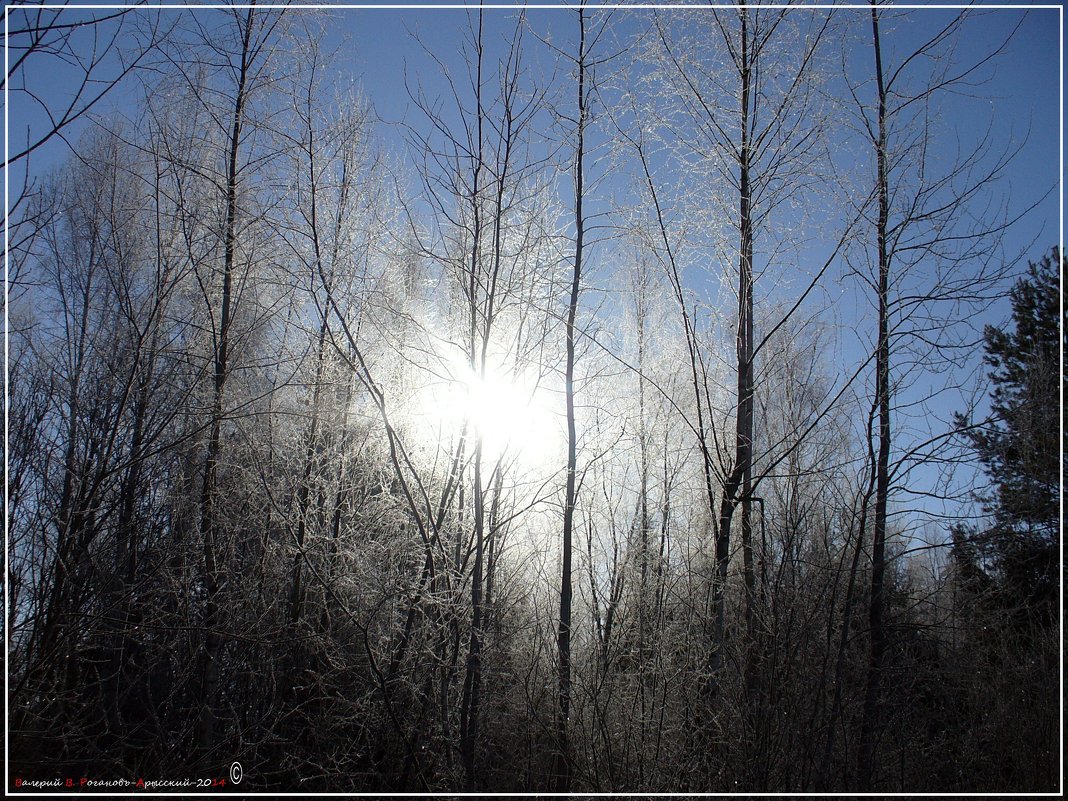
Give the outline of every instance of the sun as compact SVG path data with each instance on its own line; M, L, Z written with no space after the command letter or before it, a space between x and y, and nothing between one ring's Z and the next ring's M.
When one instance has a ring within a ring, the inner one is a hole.
M559 457L563 440L559 415L553 408L553 399L538 377L488 361L485 370L475 370L462 358L448 359L445 376L427 386L417 399L417 414L437 429L437 437L442 445L458 436L466 424L469 436L473 433L480 438L484 461L518 463L528 470L551 466Z
M493 370L487 370L483 376L473 375L465 382L466 414L482 438L485 451L492 457L505 457L512 455L528 464L540 464L551 456L557 443L557 424L537 386L516 376L505 376Z

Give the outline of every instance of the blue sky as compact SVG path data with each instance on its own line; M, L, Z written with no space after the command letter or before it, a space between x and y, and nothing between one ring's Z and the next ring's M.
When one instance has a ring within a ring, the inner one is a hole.
M402 118L406 107L405 71L425 84L433 84L433 72L413 33L444 62L458 67L457 44L473 12L459 9L374 9L340 8L333 10L326 44L339 50L338 70L360 82L385 120ZM1018 162L1016 172L1023 181L1048 181L1053 176L1046 161L1057 153L1058 51L1058 9L985 9L968 23L966 46L980 53L994 47L1021 18L1021 29L997 63L995 76L983 94L996 97L998 121L1021 130L1032 117L1031 145ZM908 11L908 18L897 28L883 34L889 47L909 46L946 16L946 11L917 9ZM43 98L58 98L69 89L73 76L53 61L42 60L28 66L27 73ZM533 29L565 42L573 39L574 15L569 9L527 11ZM42 124L42 118L27 114L28 106L13 96L9 132L14 141L23 136L26 122ZM487 41L510 28L515 9L497 8L486 10ZM631 18L639 26L649 19L650 10L616 10L616 19ZM533 40L528 47L529 54L547 67L552 61ZM969 126L969 104L961 104L961 127ZM210 10L176 10L165 14L217 14ZM115 92L109 105L125 106L123 92ZM865 16L865 11L841 10L834 13ZM16 27L20 11L13 9L11 27ZM53 150L60 154L65 148L59 144ZM88 37L81 44L91 46Z
M968 23L964 47L979 53L992 49L1021 18L1021 27L990 75L990 83L979 91L993 102L985 107L966 97L947 105L958 116L953 125L963 133L985 124L993 109L996 134L1028 142L1013 166L1014 196L1022 202L1039 187L1047 188L1055 182L1058 147L1058 11L1054 9L985 9ZM473 12L455 9L339 9L333 10L326 45L337 50L339 75L353 78L361 85L382 119L390 123L411 117L404 81L424 86L431 93L444 87L436 68L414 37L459 73L458 44ZM77 74L48 59L27 62L26 77L34 91L54 107L69 90ZM883 34L889 48L909 46L945 18L947 12L936 10L910 10L903 21ZM531 29L568 44L574 37L574 13L568 10L528 10ZM27 124L36 130L47 122L19 93L12 93L8 132L14 149L25 138ZM1046 246L1057 239L1055 196L1034 212L1029 228ZM516 10L498 8L486 11L487 43L511 28ZM65 144L55 140L31 162L31 174L45 172L69 152ZM551 70L553 59L538 42L529 36L527 50L536 70ZM132 83L112 93L97 109L104 114L111 107L128 107ZM618 10L615 17L637 27L646 24L650 10ZM82 124L68 129L67 140L76 143ZM163 15L196 13L203 16L220 12L176 10ZM841 10L834 13L865 16L865 11ZM85 49L93 44L86 34L80 41ZM13 11L11 25L16 27L20 11ZM1046 222L1042 229L1034 230L1039 221Z

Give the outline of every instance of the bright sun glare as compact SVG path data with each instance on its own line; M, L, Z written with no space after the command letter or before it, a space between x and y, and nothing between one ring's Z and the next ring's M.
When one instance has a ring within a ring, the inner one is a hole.
M418 402L420 416L439 429L438 437L442 444L458 435L466 419L482 440L484 457L489 460L515 461L527 469L550 466L560 449L561 435L558 415L554 413L551 396L532 379L488 365L484 376L480 376L468 365L456 359L450 366L451 379L429 386L422 392Z

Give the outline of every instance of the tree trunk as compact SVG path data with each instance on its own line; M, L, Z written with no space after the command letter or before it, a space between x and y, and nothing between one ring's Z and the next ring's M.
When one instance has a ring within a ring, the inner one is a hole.
M221 429L224 405L224 391L229 369L229 331L233 315L232 291L236 244L238 160L250 61L250 44L255 8L248 8L244 25L241 60L233 113L226 181L226 211L224 233L224 258L220 324L215 347L215 358L212 414L200 502L201 514L200 526L202 538L206 592L203 626L205 637L201 666L201 710L198 735L198 745L201 758L207 758L214 746L215 732L214 698L219 674L219 657L223 642L218 630L218 594L220 586L217 559L215 504L218 462L221 449Z
M481 673L483 559L484 555L484 518L482 476L483 436L476 428L473 456L472 494L473 500L473 523L475 546L471 585L472 620L460 713L460 754L465 776L465 789L473 792L476 782L476 754L479 720ZM478 304L480 251L479 245L482 232L480 182L483 165L483 124L485 115L482 102L483 34L483 13L480 8L476 46L477 54L475 81L477 138L471 196L473 220L472 227L472 243L468 290L469 312L469 343L471 373L481 380L485 378L485 357L492 313L486 313L482 337L481 360L479 354Z
M745 610L749 652L746 681L747 690L752 692L756 674L752 665L756 620L755 571L753 553L751 511L754 405L753 368L754 333L753 328L753 254L752 203L750 177L751 161L750 138L751 70L750 59L756 56L749 51L748 32L748 9L741 9L741 129L739 202L740 236L739 271L739 301L737 334L738 402L736 444L736 463L741 472L739 500L741 507L741 528L745 593Z
M579 7L579 48L577 60L578 80L578 111L575 174L575 223L576 229L575 252L566 328L565 398L568 435L565 498L563 514L561 586L558 634L558 704L556 726L557 749L556 792L570 792L572 775L568 736L571 695L572 546L576 492L577 443L574 397L575 326L579 298L582 263L584 224L582 205L583 186L584 129L586 110L585 72L585 10Z
M879 333L876 358L876 397L879 425L872 552L872 580L869 613L870 637L870 657L865 694L859 753L860 788L867 790L872 786L876 746L881 724L881 712L879 698L885 649L884 604L885 548L887 507L889 483L890 419L888 293L889 261L887 249L888 205L886 121L886 101L881 54L878 13L873 1L872 14L873 40L878 97L878 138L876 144L879 207L877 236L879 281L878 286L878 323Z

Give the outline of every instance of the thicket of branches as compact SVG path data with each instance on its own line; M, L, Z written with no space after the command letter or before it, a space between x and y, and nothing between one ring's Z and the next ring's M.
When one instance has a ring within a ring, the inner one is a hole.
M701 8L655 12L559 11L551 33L521 12L469 11L459 60L426 50L446 93L408 77L409 112L402 127L379 124L370 100L341 81L319 15L249 6L144 25L118 76L136 112L93 117L67 163L28 183L10 218L7 626L11 776L24 779L223 776L233 760L243 765L242 790L593 791L1056 791L1059 503L1057 253L1032 268L1012 290L1013 333L971 324L1021 277L1020 259L1002 245L1021 215L1007 193L1016 150L990 133L948 138L939 105L953 92L981 93L1006 46L967 48L969 14L944 15L919 39L886 27L911 12ZM54 17L23 15L27 54L48 46L100 71ZM981 400L983 339L995 389L989 413ZM78 118L103 109L97 87L73 108ZM62 115L18 157L74 125ZM932 517L932 498L955 519Z

